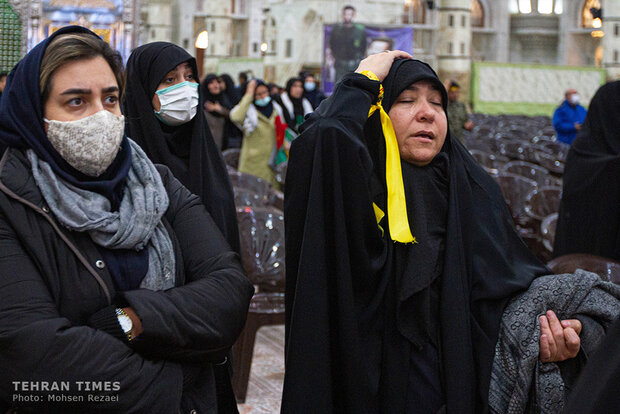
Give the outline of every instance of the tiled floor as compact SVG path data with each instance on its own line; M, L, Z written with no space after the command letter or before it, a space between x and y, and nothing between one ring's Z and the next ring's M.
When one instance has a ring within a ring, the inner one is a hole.
M267 326L259 329L256 339L248 389L245 403L239 405L240 414L266 414L279 413L284 374L284 325L278 326Z

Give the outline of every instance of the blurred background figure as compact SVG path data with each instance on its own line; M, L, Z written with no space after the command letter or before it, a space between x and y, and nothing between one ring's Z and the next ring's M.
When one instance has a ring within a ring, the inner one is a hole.
M279 100L280 95L282 92L281 87L274 83L270 83L266 86L268 86L269 94L270 95L272 99Z
M304 74L303 78L304 80L304 96L311 104L313 109L316 109L321 102L326 98L325 94L320 90L318 86L314 76L311 74Z
M460 96L460 86L455 80L450 80L448 87L448 99L447 114L449 122L450 131L459 141L463 142L463 130L471 131L474 127L474 123L469 118L469 112L470 112L465 104L459 100Z
M231 76L227 72L219 75L218 79L220 86L221 91L226 95L233 106L237 104L241 97L237 95L237 93L234 82Z
M303 122L306 115L314 111L310 101L304 97L304 88L302 78L290 78L287 82L285 91L280 96L280 103L283 109L285 120L289 128L298 133L298 128Z
M226 148L226 125L229 120L229 114L232 107L227 95L223 93L220 82L215 74L208 74L201 84L201 93L204 100L203 110L212 135L217 147L221 150Z
M238 171L254 175L265 180L277 188L279 186L269 165L272 154L277 147L276 140L276 132L281 131L282 136L286 126L282 109L269 95L267 85L260 80L254 79L248 82L245 94L239 103L230 111L230 120L243 129L243 138L239 160Z
M369 55L384 52L393 49L394 40L390 38L385 37L376 38L372 39L368 47L366 54Z
M580 105L580 97L578 93L575 89L568 89L565 93L565 99L559 107L555 111L553 117L553 125L556 131L558 141L571 145L581 127L586 117L587 111L584 107Z
M236 93L237 97L242 98L246 91L247 83L249 78L247 72L243 71L244 72L239 72L238 77L238 85L236 88Z

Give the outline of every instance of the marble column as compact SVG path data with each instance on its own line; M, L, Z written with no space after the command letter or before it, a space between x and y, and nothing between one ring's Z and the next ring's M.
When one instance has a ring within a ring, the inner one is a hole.
M604 36L602 40L603 52L602 66L606 69L608 78L611 79L620 79L620 2L615 0L608 0L603 3L603 28Z
M465 100L469 95L469 89L471 65L471 52L472 34L470 20L471 15L470 4L470 0L441 0L434 3L440 3L438 8L440 25L438 48L437 52L438 58L438 74L442 81L453 79L460 83L462 90L461 95Z

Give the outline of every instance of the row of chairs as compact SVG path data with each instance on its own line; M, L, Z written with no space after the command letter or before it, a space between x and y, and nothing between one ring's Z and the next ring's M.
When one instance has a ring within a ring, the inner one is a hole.
M263 326L284 324L285 255L284 236L284 219L283 215L284 195L261 178L237 171L240 149L228 149L223 152L234 194L241 245L241 256L244 269L249 279L255 285L255 293L251 301L248 315L245 327L233 348L233 387L238 402L244 402L247 393L256 336L258 329ZM280 167L279 176L284 176L282 172Z

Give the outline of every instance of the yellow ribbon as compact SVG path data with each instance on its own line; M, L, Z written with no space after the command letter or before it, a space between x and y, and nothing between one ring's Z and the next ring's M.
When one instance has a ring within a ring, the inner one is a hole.
M398 144L392 123L388 115L383 108L380 102L378 102L370 107L369 117L377 110L379 110L381 123L386 145L386 171L387 197L387 206L389 221L389 229L392 240L402 243L417 243L409 227L404 188Z
M387 207L389 220L389 229L392 240L403 243L417 243L411 232L408 219L399 150L393 126L391 121L381 104L383 96L383 86L380 84L380 91L377 103L371 106L368 117L369 117L378 109L380 114L380 118L386 146L386 180L388 196L387 199ZM360 73L372 80L379 81L378 77L371 71L365 70ZM383 212L373 202L377 223L383 218ZM381 214L378 214L378 209Z

